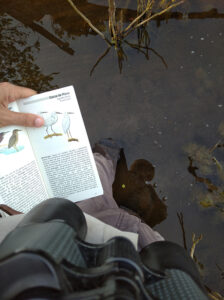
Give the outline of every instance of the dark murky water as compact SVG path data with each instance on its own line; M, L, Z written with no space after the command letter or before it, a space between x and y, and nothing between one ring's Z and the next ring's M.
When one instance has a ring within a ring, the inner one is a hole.
M91 70L99 58L107 49L106 43L98 36L75 14L66 1L41 0L32 0L32 6L28 0L0 1L0 81L5 80L29 86L41 91L74 84L91 143L102 137L111 137L123 141L128 165L137 158L146 158L155 165L156 174L153 182L158 184L156 190L160 197L167 196L168 218L155 228L167 239L183 244L181 227L176 212L183 213L187 244L190 249L192 233L203 234L203 239L198 245L195 253L200 263L204 265L202 272L206 284L213 289L223 293L224 279L220 277L224 266L224 213L214 208L204 208L199 205L198 191L206 191L206 185L197 181L188 171L189 161L185 149L191 142L210 148L219 140L218 127L223 120L224 108L224 50L224 2L217 0L188 1L180 7L175 8L167 20L152 21L148 29L151 41L149 46L154 49L149 52L149 59L142 53L124 44L123 49L127 57L123 62L121 75L119 70L116 52L112 48L90 75ZM79 7L93 22L102 31L106 30L107 12L107 1L83 1L79 1ZM133 3L126 12L125 17L126 22L130 21L136 14ZM130 43L136 43L136 33L132 33L127 39ZM222 161L223 152L219 151L219 156ZM161 57L166 61L167 69Z

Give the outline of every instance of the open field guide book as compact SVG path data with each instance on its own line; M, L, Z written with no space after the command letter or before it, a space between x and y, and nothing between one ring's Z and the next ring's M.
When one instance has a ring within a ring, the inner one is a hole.
M25 213L42 201L51 197L62 197L70 200L74 202L97 196L103 194L103 191L100 180L79 107L73 86L67 87L36 95L10 104L9 109L18 112L33 113L42 116L46 123L40 128L27 128L19 126L11 126L0 128L0 203L8 205L14 209Z

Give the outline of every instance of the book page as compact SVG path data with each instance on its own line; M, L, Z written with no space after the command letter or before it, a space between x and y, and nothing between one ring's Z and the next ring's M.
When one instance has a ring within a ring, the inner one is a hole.
M47 192L44 186L29 140L25 127L20 126L7 126L0 129L0 203L5 204L16 210L26 213L35 205L48 198ZM14 102L9 105L10 110L19 112L16 102Z
M44 127L39 128L27 128L32 147L48 192L53 197L61 197L66 198L74 202L101 195L103 191L86 131L74 90L72 86L33 96L28 99L23 99L19 101L19 108L21 112L29 112L37 114L43 117L45 121Z

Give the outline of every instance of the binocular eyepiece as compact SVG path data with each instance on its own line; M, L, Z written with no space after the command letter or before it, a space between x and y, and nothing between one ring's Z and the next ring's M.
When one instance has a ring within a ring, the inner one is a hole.
M54 300L103 299L156 299L201 300L208 299L201 283L197 269L190 257L182 247L170 242L156 242L146 247L138 254L133 245L128 239L121 237L116 237L103 244L91 244L84 241L87 231L87 225L84 214L78 206L68 200L60 198L51 198L34 207L23 219L13 231L9 233L0 245L0 299L5 300L15 299L20 300L36 299L41 300L50 299Z

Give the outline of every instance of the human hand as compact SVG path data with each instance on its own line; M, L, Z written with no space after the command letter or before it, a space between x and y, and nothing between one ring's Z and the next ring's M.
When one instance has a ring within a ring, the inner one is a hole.
M33 90L28 88L17 86L13 84L7 82L4 82L0 83L0 128L6 126L13 125L17 125L29 127L40 127L44 124L44 120L40 116L32 114L26 113L22 113L10 111L8 108L8 104L19 99L29 97L36 94L36 91Z

